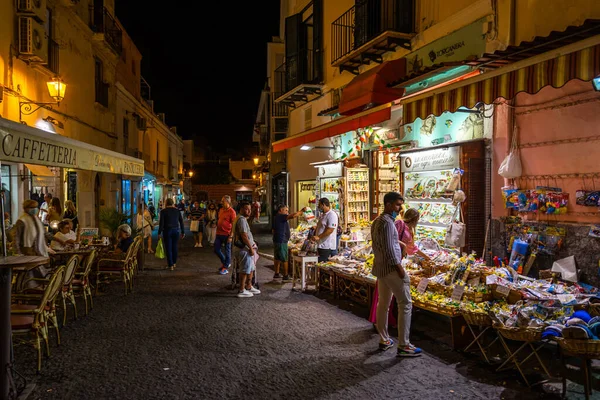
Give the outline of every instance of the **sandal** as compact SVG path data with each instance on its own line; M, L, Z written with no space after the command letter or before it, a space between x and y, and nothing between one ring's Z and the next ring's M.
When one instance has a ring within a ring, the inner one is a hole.
M148 249L147 253L149 254L153 254L156 252L152 251L154 250Z

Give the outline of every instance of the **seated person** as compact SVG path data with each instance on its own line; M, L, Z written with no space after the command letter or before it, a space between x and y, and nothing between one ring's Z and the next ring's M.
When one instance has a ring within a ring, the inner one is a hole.
M127 253L130 246L134 241L132 237L131 238L132 231L130 226L126 224L121 224L117 230L117 237L118 241L112 254L118 255Z
M58 225L58 231L53 237L51 243L50 248L56 251L60 251L64 250L68 245L72 245L76 243L77 238L76 233L71 230L70 222L66 221L61 221Z

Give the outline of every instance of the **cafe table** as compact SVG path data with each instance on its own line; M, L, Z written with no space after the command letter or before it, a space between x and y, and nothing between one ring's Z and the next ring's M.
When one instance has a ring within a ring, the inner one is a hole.
M11 371L9 367L12 363L12 341L11 318L11 297L12 269L29 269L49 262L49 258L41 256L24 256L4 256L0 257L0 400L16 398L17 393L10 393L10 382L12 382Z

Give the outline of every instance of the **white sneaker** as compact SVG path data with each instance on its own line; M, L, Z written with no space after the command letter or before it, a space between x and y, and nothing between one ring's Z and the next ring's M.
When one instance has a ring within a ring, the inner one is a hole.
M239 292L238 291L237 297L240 298L253 297L253 293L252 293L249 291L244 289L243 291Z
M248 291L254 295L257 295L261 293L262 292L258 289L252 286L250 289L247 289L244 291Z

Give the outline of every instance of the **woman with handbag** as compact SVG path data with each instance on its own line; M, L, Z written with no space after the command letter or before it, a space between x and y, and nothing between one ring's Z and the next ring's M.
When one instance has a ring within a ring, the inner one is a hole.
M200 208L199 202L195 201L190 215L191 217L190 231L193 232L195 241L195 247L203 247L202 243L203 239L204 223L204 209Z
M153 254L154 252L152 249L152 239L153 221L150 213L147 207L145 207L143 203L140 203L137 211L136 222L137 231L141 231L144 239L147 239L147 254Z

